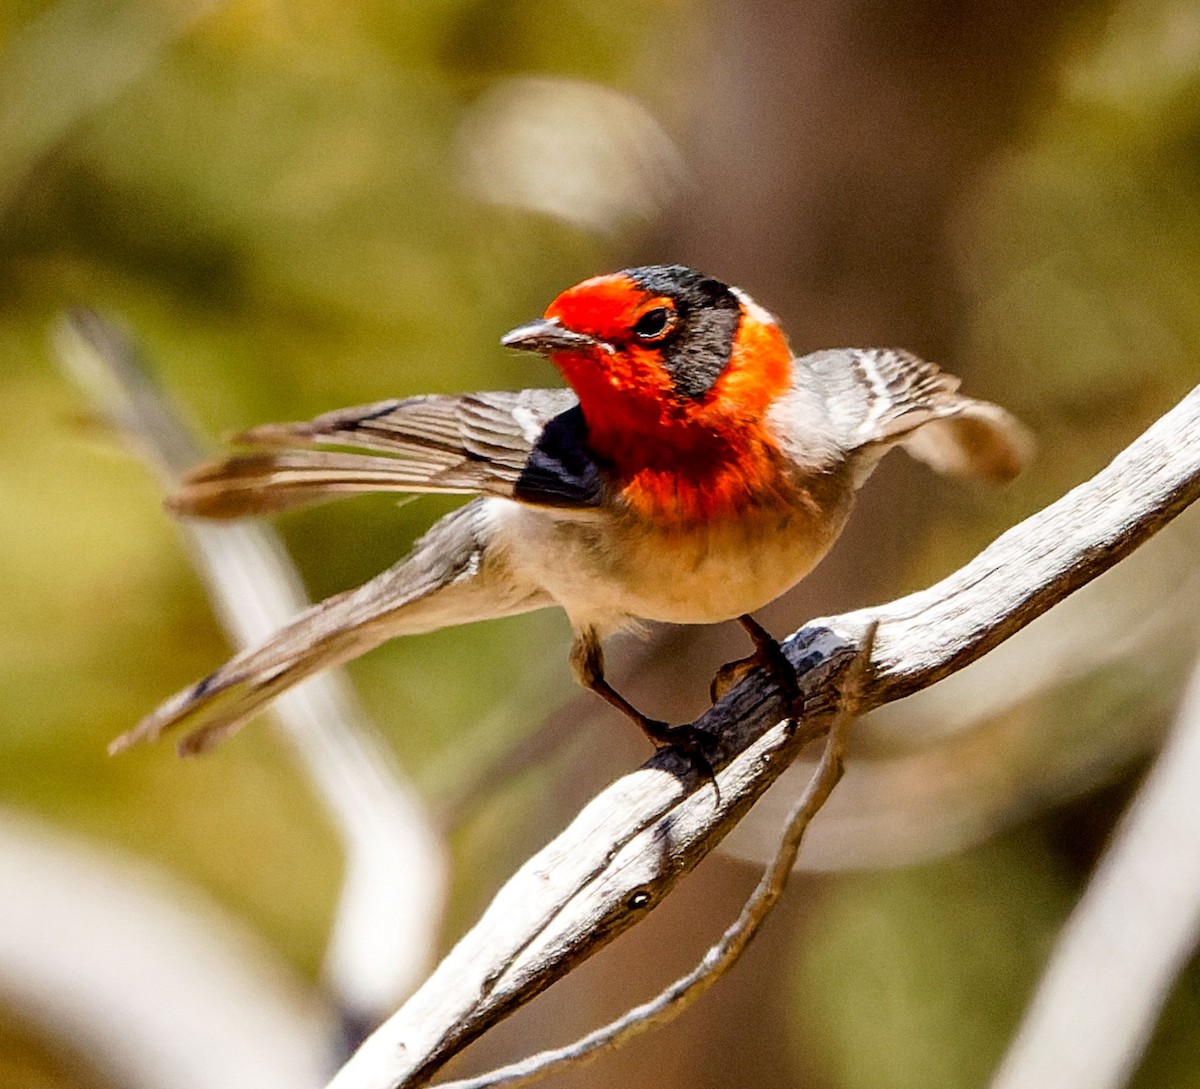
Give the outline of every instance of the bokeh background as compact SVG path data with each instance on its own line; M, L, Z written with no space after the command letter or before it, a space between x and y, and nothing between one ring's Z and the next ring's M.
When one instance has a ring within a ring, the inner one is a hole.
M921 587L952 570L1008 526L1095 471L1194 384L1200 352L1200 11L1192 0L844 0L584 3L580 0L204 0L9 0L0 10L0 803L16 842L60 837L150 884L163 880L254 937L262 964L320 1007L320 971L343 866L337 840L294 758L261 724L202 761L178 762L165 744L109 760L104 743L229 652L151 476L57 368L48 333L63 308L85 303L119 320L140 344L167 396L207 435L394 395L557 383L544 361L503 353L497 339L583 276L639 263L683 261L743 287L782 318L796 348L897 344L939 361L1034 427L1041 452L1028 476L999 494L939 481L897 455L874 479L845 538L819 571L764 616L774 631ZM1185 517L1129 562L958 680L863 723L853 772L818 823L804 875L743 965L686 1018L561 1084L895 1089L984 1086L1019 1020L1054 937L1173 712L1195 648L1197 519ZM571 687L563 617L540 614L393 643L349 669L360 694L448 841L454 866L442 947L475 917L496 885L600 787L646 754L628 726ZM477 1069L564 1040L645 997L693 961L738 909L774 827L769 803L724 855L707 863L648 922L475 1047L460 1069ZM387 565L449 504L364 498L288 515L277 523L314 597L357 584ZM121 1063L0 975L0 1086L120 1086ZM612 648L613 679L652 714L688 718L702 709L710 671L746 649L733 630L663 631ZM1192 965L1172 995L1134 1085L1200 1087L1200 976Z

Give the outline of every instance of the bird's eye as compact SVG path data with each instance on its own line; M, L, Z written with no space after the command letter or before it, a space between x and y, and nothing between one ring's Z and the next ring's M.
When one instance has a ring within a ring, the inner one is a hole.
M633 332L638 339L648 342L654 342L662 339L669 333L674 326L676 317L675 312L667 307L654 307L641 315L633 327Z

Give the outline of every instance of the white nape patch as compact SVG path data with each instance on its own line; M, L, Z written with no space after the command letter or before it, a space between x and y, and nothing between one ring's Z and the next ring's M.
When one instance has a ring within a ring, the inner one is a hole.
M730 287L730 291L755 321L765 324L778 324L777 318L754 300L745 292L741 289L736 287Z

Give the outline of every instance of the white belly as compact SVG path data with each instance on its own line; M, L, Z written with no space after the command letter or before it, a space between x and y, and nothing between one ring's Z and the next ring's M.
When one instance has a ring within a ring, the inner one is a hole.
M795 508L761 511L734 521L664 529L629 520L573 516L524 506L504 500L490 500L499 542L503 542L514 571L544 588L565 610L577 628L593 626L605 631L621 627L632 618L688 624L721 622L762 607L794 585L821 559L840 531L850 505L848 496L844 508L818 526L810 513Z

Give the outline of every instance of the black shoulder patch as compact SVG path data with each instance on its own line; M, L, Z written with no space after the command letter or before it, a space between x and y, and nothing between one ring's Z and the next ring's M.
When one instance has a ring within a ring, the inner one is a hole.
M710 390L728 365L741 320L740 302L728 286L721 282L682 265L648 266L626 270L626 275L649 292L669 297L675 301L679 322L669 339L663 345L664 364L679 396L692 400L699 400Z
M530 452L528 459L514 486L513 498L534 505L564 508L595 507L602 503L605 487L603 474L587 444L587 426L581 409L576 405L550 420Z

